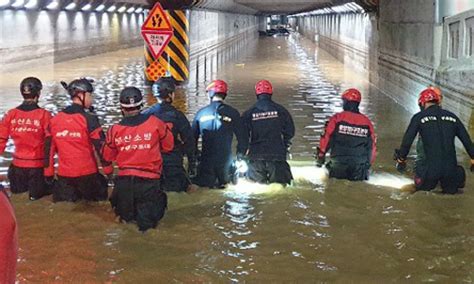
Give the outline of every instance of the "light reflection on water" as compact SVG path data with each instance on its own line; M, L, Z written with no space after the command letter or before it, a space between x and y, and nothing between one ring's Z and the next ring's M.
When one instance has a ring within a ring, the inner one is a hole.
M109 204L52 204L47 200L29 203L24 195L13 198L20 224L21 247L19 273L21 282L127 282L142 283L155 281L166 282L243 282L247 281L300 282L378 282L412 280L417 281L472 282L474 240L471 221L474 217L473 196L469 191L461 196L446 197L431 193L411 195L400 192L399 187L410 181L409 177L401 176L393 169L392 150L399 143L409 116L403 109L368 85L364 76L353 73L305 40L293 35L289 38L262 38L256 45L250 43L200 58L199 63L191 62L191 74L188 88L180 91L176 103L191 119L198 108L206 104L208 99L204 94L205 85L217 76L228 81L230 86L229 103L243 111L254 102L253 88L256 81L265 78L275 82L275 100L291 110L298 130L292 148L295 185L286 188L277 185L263 186L243 181L223 191L211 190L191 194L169 194L169 211L158 228L141 236L133 225L116 224ZM362 108L375 122L379 136L379 156L371 181L354 183L327 179L327 171L315 168L312 156L327 117L341 109L340 90L353 86L360 88L364 95ZM102 74L92 74L96 82L96 110L107 127L119 120L120 114L116 104L118 93L125 85L142 86L142 57L138 56ZM42 104L53 111L63 108L69 101L58 83L48 84ZM0 171L5 173L7 163L2 161ZM474 184L471 176L467 184Z

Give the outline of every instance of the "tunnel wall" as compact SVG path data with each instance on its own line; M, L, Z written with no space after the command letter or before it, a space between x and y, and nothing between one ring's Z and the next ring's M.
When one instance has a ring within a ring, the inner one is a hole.
M143 41L138 31L143 21L143 14L111 13L66 12L11 10L0 10L1 34L1 43L0 52L2 71L17 70L31 65L35 66L64 61L72 59L141 45Z
M338 15L334 14L330 15L306 17L290 20L290 24L294 26L301 34L315 42L322 48L341 61L351 65L355 68L360 70L364 69L369 70L371 60L370 51L377 45L374 40L375 34L373 29L374 23L374 17L368 14L346 14Z
M220 12L205 10L190 10L188 13L190 31L189 29L190 45L190 56L192 57L196 55L240 39L249 36L256 36L258 32L258 17L253 15L234 14L230 13Z
M431 84L440 86L445 96L444 106L456 112L466 123L473 122L474 92L474 57L468 54L469 39L474 38L471 34L474 29L474 11L467 11L460 15L447 18L441 23L437 22L437 12L436 0L416 1L394 0L390 1L380 1L379 14L355 14L323 15L292 18L292 25L305 36L318 43L320 47L327 51L346 64L351 64L354 68L367 70L371 82L394 99L412 113L418 111L417 96L422 89ZM447 53L451 46L449 26L457 21L462 29L457 39L460 53L458 58L450 58Z
M143 45L143 40L140 34L140 28L144 20L144 14L78 12L50 11L1 10L0 15L1 31L0 36L1 41L0 54L2 71L18 70L30 66L51 65L55 63L77 58ZM222 45L249 35L256 35L258 31L258 17L253 15L244 15L204 10L189 10L188 15L190 22L190 55L203 52L207 49L211 49L217 45Z

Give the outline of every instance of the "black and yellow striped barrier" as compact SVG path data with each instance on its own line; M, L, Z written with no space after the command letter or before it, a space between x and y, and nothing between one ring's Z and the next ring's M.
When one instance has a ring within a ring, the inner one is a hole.
M167 12L175 34L161 56L168 59L170 75L178 82L183 82L188 80L189 76L189 40L188 36L189 24L185 10L168 10Z

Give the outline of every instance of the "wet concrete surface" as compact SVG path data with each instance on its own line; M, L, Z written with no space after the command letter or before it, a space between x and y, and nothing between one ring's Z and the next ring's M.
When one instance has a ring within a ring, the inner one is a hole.
M158 228L141 235L134 226L117 224L108 203L90 204L53 204L49 198L34 202L27 201L26 195L13 196L13 200L20 228L20 257L18 278L21 283L44 282L100 283L107 282L135 283L164 282L257 282L346 282L361 283L413 281L474 282L473 191L474 177L469 173L466 193L453 196L445 196L435 193L402 193L400 187L410 182L410 170L404 177L396 171L392 159L393 148L398 147L411 115L400 106L368 84L366 75L340 63L308 41L293 35L279 38L261 38L238 49L232 48L201 58L198 64L199 72L192 68L191 79L186 89L181 91L176 103L191 119L196 111L208 102L204 90L207 82L217 77L228 81L230 89L228 102L243 111L255 101L253 90L256 80L267 79L274 83L274 99L289 109L297 126L297 134L293 142L291 163L296 180L294 185L287 188L272 186L265 187L244 182L223 191L202 190L194 194L169 194L169 211ZM364 96L361 108L374 122L378 138L378 155L371 181L356 183L326 179L323 171L315 168L312 158L325 122L330 115L341 110L340 92L349 87L358 87ZM120 119L116 103L119 90L126 85L142 86L142 49L134 49L55 65L46 72L31 70L47 83L41 104L54 112L68 103L66 95L57 82L85 75L94 77L97 83L96 105L106 127ZM2 77L0 113L20 102L17 86L27 71ZM459 149L460 164L468 165L467 155ZM4 173L9 159L7 154L0 169Z

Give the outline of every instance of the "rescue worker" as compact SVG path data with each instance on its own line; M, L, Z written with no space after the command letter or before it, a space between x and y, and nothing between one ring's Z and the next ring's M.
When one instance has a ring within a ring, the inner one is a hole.
M21 105L8 111L0 122L0 154L3 154L7 143L8 139L12 138L15 148L13 155L13 160L8 171L8 177L10 181L10 188L13 193L18 193L29 192L29 196L30 200L35 200L51 193L45 182L44 173L45 149L50 143L49 125L51 118L51 114L38 106L38 101L41 94L42 84L38 78L33 77L29 77L22 80L20 87L20 91L24 99Z
M417 167L418 168L425 168L426 162L426 157L425 152L423 146L422 140L420 135L417 136L416 149L415 172ZM437 87L433 86L429 86L428 89L432 89L438 95L440 100L439 99L438 105L441 107L443 97L442 94L441 90ZM420 105L419 106L421 111L424 110L424 106Z
M376 157L376 137L373 125L368 117L360 113L359 107L362 97L361 93L357 89L351 88L342 93L343 107L343 112L337 113L330 118L321 137L320 144L317 150L317 166L320 167L324 166L326 153L330 151L330 162L326 165L329 171L329 176L338 179L345 179L353 181L360 181L369 179L369 169L374 162Z
M295 128L293 120L289 112L282 106L276 103L272 100L273 90L272 84L266 80L262 80L256 83L255 89L257 100L255 104L242 115L247 138L249 142L249 146L247 156L248 160L248 178L253 181L264 184L275 183L285 184L290 184L293 178L289 164L287 162L287 156L291 144L291 140L295 134Z
M202 149L196 177L194 183L202 187L217 188L223 189L233 178L232 165L233 161L232 152L232 142L234 134L238 140L237 149L237 156L242 156L247 148L244 130L239 112L232 107L224 103L228 90L227 83L222 80L215 80L208 85L206 90L210 100L210 104L198 111L192 125L195 149L197 149L199 136L202 140Z
M0 283L11 284L15 283L16 277L16 270L18 246L17 229L17 225L15 215L5 190L0 183Z
M415 170L415 184L416 190L420 190L429 191L435 189L438 183L441 183L442 193L453 194L457 193L459 189L464 187L466 178L464 168L458 165L455 147L455 136L460 139L471 159L471 173L474 169L474 147L471 139L464 125L456 115L446 110L442 109L439 105L441 99L438 93L432 89L426 89L420 93L418 104L425 108L413 116L403 138L400 149L395 151L394 157L397 162L397 168L401 171L405 170L406 166L406 159L416 135L420 134L426 158L425 163L417 166Z
M161 78L153 84L152 89L153 95L157 98L158 103L144 112L146 114L155 116L166 123L172 131L174 139L174 149L169 153L163 153L163 170L161 178L161 188L165 191L172 191L181 192L188 191L190 192L194 190L189 178L183 166L183 156L186 155L188 159L188 172L193 170L195 162L194 153L193 134L190 123L184 114L172 105L175 95L176 86L173 78Z
M47 161L46 176L52 179L54 175L54 154L58 155L58 179L53 188L53 202L65 201L74 202L83 199L90 201L97 201L106 200L108 196L107 187L107 179L99 173L96 154L100 159L104 174L110 176L113 172L113 168L110 163L105 161L101 155L101 149L105 141L105 135L97 117L85 109L91 109L93 102L93 86L89 80L82 78L73 81L69 84L62 82L72 100L72 104L59 113L51 120L50 129L52 137L52 141Z
M136 222L140 231L144 232L151 228L155 228L160 220L164 215L167 204L167 195L160 188L160 179L162 172L162 153L168 153L172 151L174 146L172 132L165 123L156 117L139 113L143 104L143 97L139 89L132 87L126 87L120 94L120 105L124 117L119 123L112 126L107 133L106 143L103 149L104 158L108 161L115 161L119 169L118 176L115 181L115 186L110 201L115 212L122 222Z

